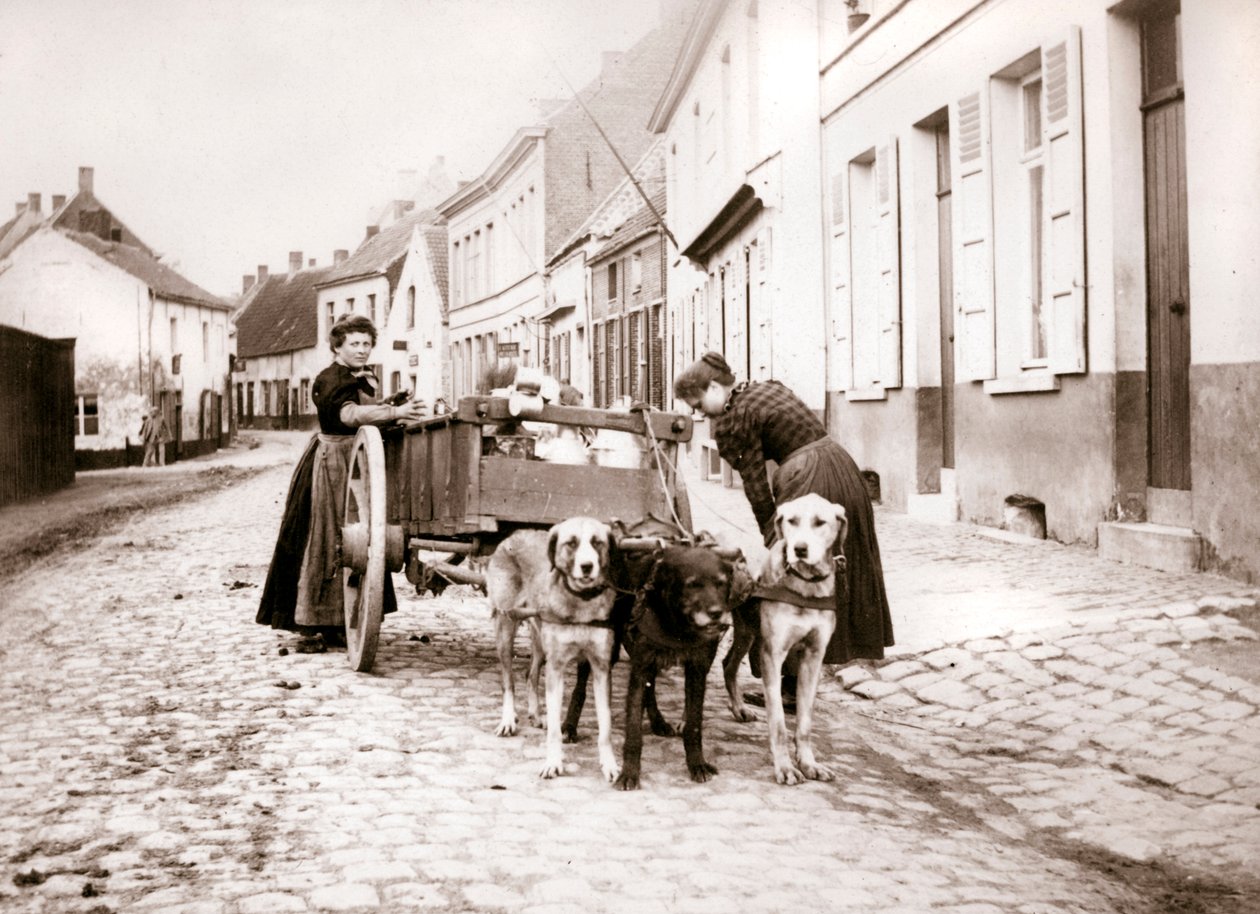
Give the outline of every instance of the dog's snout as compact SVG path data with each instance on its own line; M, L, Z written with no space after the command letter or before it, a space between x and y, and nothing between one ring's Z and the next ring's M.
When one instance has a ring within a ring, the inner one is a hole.
M593 570L593 562L583 562L579 564L579 571L585 576L590 576Z
M809 552L808 544L799 543L794 546L794 552L797 557L803 559L807 557Z

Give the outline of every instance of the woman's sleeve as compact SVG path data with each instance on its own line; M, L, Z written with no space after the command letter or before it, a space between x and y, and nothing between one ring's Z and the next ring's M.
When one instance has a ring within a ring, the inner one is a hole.
M765 459L759 436L747 409L741 409L737 406L728 416L724 427L716 437L720 455L739 473L744 491L764 538L769 536L772 530L775 507L766 470Z

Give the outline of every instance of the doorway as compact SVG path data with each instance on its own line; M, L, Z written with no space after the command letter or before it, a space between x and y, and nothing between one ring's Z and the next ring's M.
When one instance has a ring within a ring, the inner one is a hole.
M1191 486L1189 370L1190 358L1190 304L1184 122L1184 95L1181 70L1179 2L1161 2L1147 9L1142 18L1143 134L1147 266L1148 416L1148 456L1149 486L1156 489L1189 490Z

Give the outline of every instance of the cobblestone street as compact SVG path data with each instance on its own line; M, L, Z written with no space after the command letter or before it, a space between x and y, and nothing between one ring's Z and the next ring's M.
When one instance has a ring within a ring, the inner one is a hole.
M542 730L504 739L492 735L501 702L488 606L474 590L453 587L441 598L415 598L399 575L400 612L386 618L373 674L351 673L344 652L296 653L294 637L252 623L292 464L282 461L229 489L136 518L90 547L49 559L0 585L4 641L0 703L0 909L17 912L164 912L222 914L323 911L704 912L840 911L891 914L1136 914L1260 912L1260 674L1254 591L1231 580L1106 564L1088 549L983 536L975 527L933 525L881 510L877 517L899 645L886 661L839 669L822 684L816 745L838 773L835 783L774 784L764 725L733 722L715 668L706 705L706 752L721 774L705 785L687 779L680 741L647 738L642 791L620 794L600 779L590 708L562 779L541 781ZM691 486L698 524L739 542L740 493L698 481ZM681 719L681 676L674 670L660 681L661 706L670 719ZM619 749L626 664L614 670L614 741ZM1244 658L1229 668L1204 658L1204 645Z

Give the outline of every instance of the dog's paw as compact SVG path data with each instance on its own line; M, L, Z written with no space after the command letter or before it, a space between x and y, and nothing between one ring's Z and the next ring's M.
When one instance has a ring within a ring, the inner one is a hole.
M619 790L626 791L638 790L640 786L640 779L638 773L632 773L623 771L614 781L614 787Z
M827 782L835 780L835 774L831 769L826 766L817 764L807 764L801 763L798 768L806 779Z
M805 778L803 774L796 766L789 763L775 764L775 776L776 780L780 785L791 786L803 783Z
M650 722L650 730L653 735L669 738L681 736L681 729L675 726L662 718Z
M610 765L600 765L604 779L611 784L616 784L620 779L620 767L615 764Z
M735 721L742 723L752 723L760 720L760 716L745 706L741 705L731 707L732 716Z
M706 762L688 766L690 776L693 781L699 783L704 783L715 777L718 773L718 769L714 766Z
M518 733L517 722L514 718L512 719L503 719L494 731L495 735L501 737L507 737L514 736Z
M582 738L578 732L577 728L562 727L562 741L567 744L571 744L580 742Z
M539 777L543 779L552 779L563 775L563 762L555 762L547 761L539 772Z

